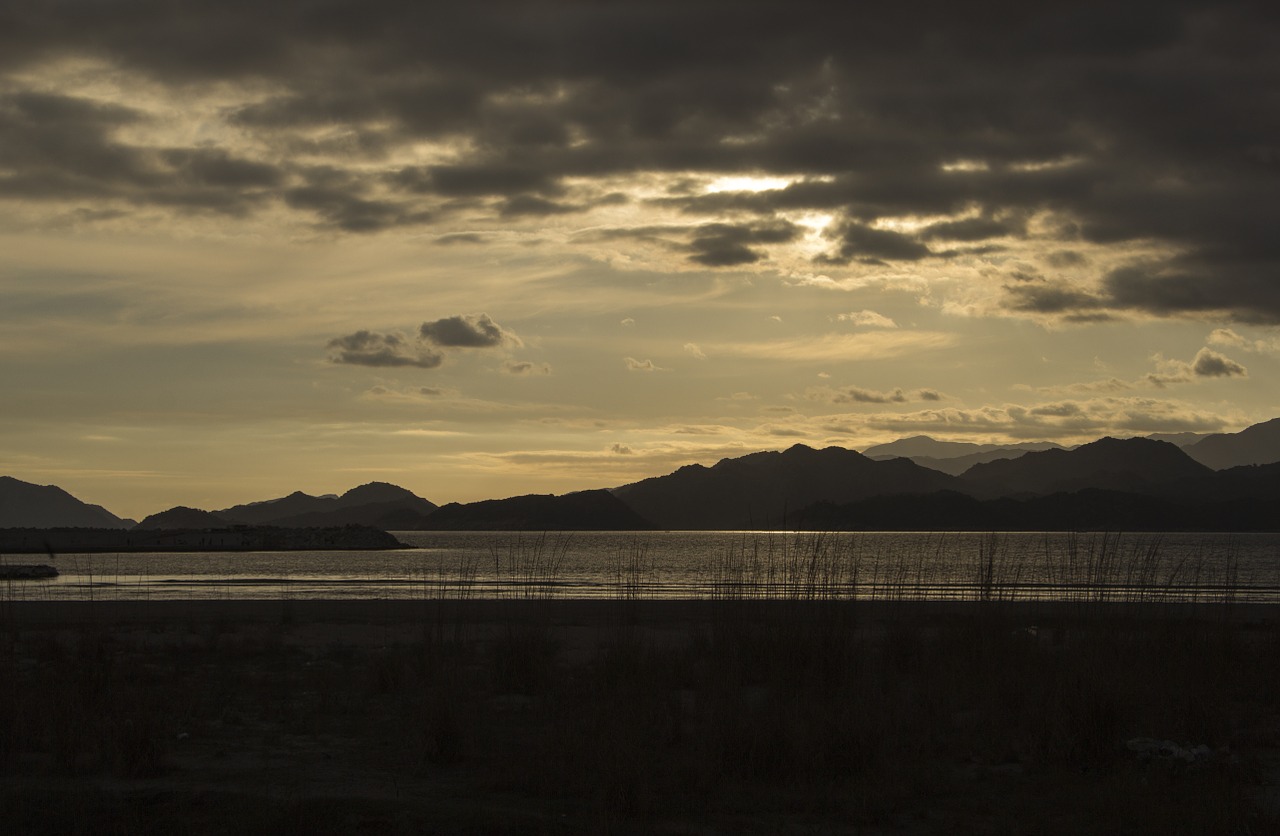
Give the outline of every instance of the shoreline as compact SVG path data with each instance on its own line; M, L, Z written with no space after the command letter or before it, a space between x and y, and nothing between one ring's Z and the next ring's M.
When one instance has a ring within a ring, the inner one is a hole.
M1026 621L1128 618L1143 621L1174 620L1214 620L1245 624L1280 621L1280 603L1204 603L1024 601L841 601L662 599L295 599L238 599L234 600L20 601L0 602L0 626L99 623L233 622L256 623L272 622L353 624L472 623L530 622L570 625L606 625L625 619L628 623L653 625L706 624L727 618L751 620L783 618L803 620L835 614L872 622L911 619L935 620L984 616Z

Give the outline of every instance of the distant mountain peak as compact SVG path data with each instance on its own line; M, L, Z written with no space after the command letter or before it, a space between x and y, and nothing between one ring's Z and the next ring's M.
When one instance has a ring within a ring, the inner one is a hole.
M1224 433L1212 434L1184 448L1188 454L1198 461L1217 470L1249 464L1267 464L1280 461L1280 417L1252 425L1236 433Z
M976 464L961 475L963 479L976 487L984 495L1045 494L1094 488L1142 493L1161 488L1174 481L1202 477L1210 471L1172 443L1144 438L1125 438L1104 437L1071 450L1058 449L1025 453L1021 457Z
M175 507L146 517L138 523L137 528L144 530L163 529L206 529L227 528L231 524L226 520L209 512L184 506Z
M390 483L379 481L374 481L352 488L336 498L346 503L356 500L363 501L384 501L409 497L417 497L410 490Z
M353 524L359 524L382 527L385 520L393 519L400 524L416 521L417 517L434 511L437 506L406 489L386 482L374 481L352 488L340 496L332 494L314 496L298 491L277 499L235 506L215 512L217 516L235 523L257 525L275 525L287 527L318 527Z
M606 530L649 530L654 527L610 491L597 489L580 491L559 495L535 494L469 503L448 503L420 520L417 527L430 530L510 530L533 531Z
M883 444L874 445L863 450L861 454L871 458L884 458L892 456L911 458L949 459L1002 450L1035 451L1060 448L1058 444L1051 442L1032 442L986 443L982 444L964 441L941 441L926 435L916 435Z
M0 479L0 528L131 528L134 522L121 519L100 506L83 502L63 489L53 485L39 485L3 475Z
M917 494L962 486L955 477L918 466L909 461L877 462L846 448L833 446L818 450L804 444L796 444L783 451L764 451L722 460L709 469L685 465L672 473L618 487L612 491L642 517L668 529L718 529L783 524L788 513L819 501L840 503L883 494Z

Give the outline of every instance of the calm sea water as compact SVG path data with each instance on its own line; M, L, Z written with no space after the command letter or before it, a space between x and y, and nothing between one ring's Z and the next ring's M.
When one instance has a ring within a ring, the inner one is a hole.
M394 551L247 552L58 555L54 561L61 574L55 580L0 582L0 595L10 600L125 599L433 598L552 597L581 598L829 598L1127 600L1203 600L1280 601L1280 534L858 533L734 532L585 532L537 534L501 532L396 532L412 548ZM0 556L5 563L39 562L29 556Z

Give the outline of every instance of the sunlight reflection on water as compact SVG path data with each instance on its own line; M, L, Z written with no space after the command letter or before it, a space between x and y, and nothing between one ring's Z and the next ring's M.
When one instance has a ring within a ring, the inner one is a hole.
M54 579L0 583L0 594L10 600L95 599L361 599L506 598L798 598L1094 600L1199 600L1280 601L1280 534L929 533L736 532L396 532L411 548L393 551L233 552L64 554L53 560L61 575ZM6 563L32 563L31 556L0 557Z

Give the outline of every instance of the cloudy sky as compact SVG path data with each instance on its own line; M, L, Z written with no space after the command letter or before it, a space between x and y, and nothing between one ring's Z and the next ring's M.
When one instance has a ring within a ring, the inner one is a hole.
M1234 430L1280 414L1280 23L1262 5L1187 2L962 4L653 3L181 0L5 0L0 14L0 473L64 487L121 515L140 516L178 504L215 508L293 491L336 492L370 480L394 481L436 502L613 486L696 462L795 444L863 446L919 433L952 440L1089 440L1105 434Z

